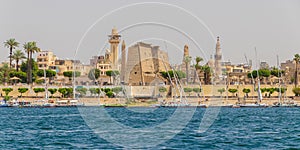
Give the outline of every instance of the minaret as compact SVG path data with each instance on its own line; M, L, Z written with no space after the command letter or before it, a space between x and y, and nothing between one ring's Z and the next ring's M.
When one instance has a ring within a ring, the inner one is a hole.
M125 77L126 69L125 71L126 67L125 68L126 64L126 47L124 39L122 42L122 58L121 63L122 61L121 66L121 82L124 82L125 81Z
M117 29L115 28L112 29L112 33L113 34L109 35L110 40L109 38L110 47L111 45L110 49L111 53L111 63L110 61L112 68L112 69L117 70L118 70L118 47L120 40L121 35L118 35Z
M215 77L216 79L220 79L220 78L222 74L222 69L221 64L222 58L222 54L221 50L220 41L219 37L217 37L216 49L215 58L215 63L214 61L215 65Z
M185 45L184 47L183 65L184 64L182 67L185 68L181 70L185 70L186 76L186 83L190 82L189 81L190 75L189 77L190 71L190 65L191 57L189 55L189 50L188 45Z

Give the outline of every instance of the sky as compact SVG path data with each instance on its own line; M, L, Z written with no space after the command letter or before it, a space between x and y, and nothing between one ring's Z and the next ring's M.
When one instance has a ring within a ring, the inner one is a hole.
M151 2L140 0L113 0L107 1L95 0L0 0L0 40L2 44L0 47L0 61L8 61L7 57L9 53L8 49L4 47L3 42L10 38L14 38L21 43L19 49L23 50L22 46L25 42L32 41L36 41L42 50L53 51L60 59L71 59L76 58L87 64L93 55L105 54L105 50L109 48L107 35L109 35L113 27L117 28L120 34L128 47L139 41L143 41L155 45L168 52L171 63L178 63L182 61L183 49L185 44L189 45L190 55L194 57L199 56L203 57L206 61L211 58L215 51L215 45L217 36L219 36L223 55L223 61L230 61L235 64L241 63L245 63L245 56L254 62L265 61L272 66L276 65L276 55L278 55L281 62L292 59L294 54L300 53L300 0L294 0L211 0L207 1L199 0L164 0ZM257 56L254 50L256 46Z

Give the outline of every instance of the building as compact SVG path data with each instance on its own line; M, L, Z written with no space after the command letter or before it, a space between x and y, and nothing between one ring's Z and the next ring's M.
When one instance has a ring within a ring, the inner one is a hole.
M112 31L111 35L109 35L109 39L110 47L111 57L109 57L109 60L111 64L112 68L112 69L117 70L119 70L118 59L119 61L118 56L118 46L120 42L120 39L121 35L119 35L116 28L113 28Z
M128 48L128 54L126 66L125 83L129 84L130 85L150 85L152 81L153 81L157 78L164 80L161 76L160 78L159 72L163 71L167 71L170 70L169 58L167 53L159 49L159 46L153 46L150 44L145 43L141 42L138 42L138 43Z
M78 71L82 72L84 69L84 65L78 60L56 60L55 62L55 66L51 66L50 69L55 70L57 74L57 75L62 76L63 76L63 72L70 71Z
M215 72L215 78L217 82L222 78L222 64L221 66L222 58L222 53L221 48L220 41L219 37L217 37L216 50L215 57L214 57L215 59L214 64L215 62L214 67L215 65L214 72L215 70L214 74Z
M260 69L269 69L269 66L267 62L260 62Z
M50 51L40 51L42 52L38 52L37 55L37 61L38 69L48 69L54 66L55 66L55 62L57 58L56 55L52 54L54 53Z
M280 68L280 69L284 71L284 75L283 79L285 83L293 84L295 80L296 62L292 60L288 60L285 62L281 63ZM298 81L300 81L300 65L297 66L298 76Z

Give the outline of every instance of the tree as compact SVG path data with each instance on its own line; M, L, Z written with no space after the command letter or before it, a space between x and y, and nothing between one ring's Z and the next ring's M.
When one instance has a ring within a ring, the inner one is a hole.
M188 87L183 89L185 93L188 93L190 97L190 93L194 90L193 89Z
M115 70L108 70L107 72L106 70L106 75L110 77L110 83L113 83L111 81L111 77L113 77L113 79L116 79L114 78L120 74L119 71Z
M20 78L21 82L22 83L26 83L26 80L27 76L25 72L19 71L10 71L9 73L9 77L12 78L12 77L16 77Z
M223 94L225 92L225 88L220 88L222 89L218 89L218 91L222 96L222 92Z
M92 95L98 94L97 93L97 92L96 88L89 88L89 90L91 94Z
M122 87L116 87L112 88L112 91L117 95L123 90Z
M57 89L55 88L50 88L47 90L51 93L51 97L53 97L53 93L54 95L57 91Z
M246 96L247 97L248 97L248 93L252 92L251 91L250 89L246 88L244 88L243 91L244 94L245 92Z
M56 76L56 72L52 70L47 69L46 71L45 69L46 74L46 78L47 76L49 79L50 84L52 79L54 79L52 78ZM38 75L36 76L43 77L44 77L44 70L40 69L41 70L38 70L36 74Z
M91 80L95 81L96 80L100 77L100 70L98 69L91 69L88 74L88 78Z
M33 88L33 89L36 94L37 97L38 95L38 93L43 92L45 92L45 89L43 88Z
M2 83L7 83L9 79L8 76L9 78L9 73L11 69L9 67L7 63L4 63L2 67L0 67L0 70L2 78Z
M18 88L18 92L21 93L20 97L22 98L22 94L25 93L28 91L28 88Z
M193 81L195 84L197 76L197 72L200 68L201 70L201 67L199 63L204 60L202 59L204 58L202 58L198 56L195 58L195 60L196 62L194 76L194 81Z
M114 94L112 93L114 92L110 91L106 93L106 97L107 96L110 98L112 98Z
M26 52L28 56L27 57L27 63L28 61L27 66L28 70L27 71L27 83L30 84L32 83L32 66L33 62L32 55L33 53L40 52L40 48L38 46L37 48L36 42L32 41L33 42L28 42L23 45L23 47Z
M279 93L280 92L282 94L286 92L287 90L287 88L286 88L280 87L282 88L275 88L275 91Z
M273 67L271 71L271 75L278 77L279 77L283 76L281 75L285 73L284 72L283 70L279 70L278 68Z
M295 81L294 82L296 88L298 84L298 68L297 70L298 66L298 65L300 61L300 55L299 54L295 54L294 57L294 59L293 59L295 62L295 73L294 78L295 76Z
M16 71L19 71L19 61L25 59L26 58L24 53L20 50L17 50L13 53L12 58L12 59L16 61Z
M235 89L230 89L232 88L228 89L228 92L232 93L234 96L234 92L235 93L239 90Z
M195 58L196 64L195 66L196 70L201 69L201 66L198 64L203 61L203 58L202 58L198 56Z
M196 92L194 93L199 94L201 91L201 89L199 88L193 88L193 92ZM200 95L198 95L198 96L199 96Z
M4 46L8 48L9 48L10 52L9 59L10 57L10 61L9 66L11 69L12 63L12 53L14 48L15 50L16 46L17 48L19 44L14 38L10 38L12 39L9 39L4 42Z
M69 78L69 81L71 81L74 73L75 77L75 78L80 76L81 74L81 72L77 71L67 71L63 72L63 74L64 76Z
M179 80L183 78L185 78L186 74L185 73L181 71L176 71L170 70L167 72L163 71L159 73L163 76L161 77L163 77L168 80L172 80L168 78L170 77L169 76L172 78L176 77L174 75L174 71L177 78L178 77Z
M188 85L189 81L189 69L190 61L193 59L189 56L185 56L184 59L186 70L186 82Z
M60 88L59 87L58 92L61 93L62 97L65 97L67 95L68 91L67 92L66 88Z
M268 96L270 99L271 95L277 90L274 88L267 88L267 90L265 91L269 92L269 96Z
M204 83L206 84L210 84L211 80L211 77L210 79L212 71L210 67L207 65L205 65L201 67L201 70L204 74Z
M8 96L9 93L13 91L13 88L1 88L3 89L1 90L5 92L5 96Z
M293 90L292 90L295 95L296 96L300 96L300 88L298 87L294 87Z
M81 97L86 95L87 91L87 89L82 87L80 88L76 88L76 91L79 92Z

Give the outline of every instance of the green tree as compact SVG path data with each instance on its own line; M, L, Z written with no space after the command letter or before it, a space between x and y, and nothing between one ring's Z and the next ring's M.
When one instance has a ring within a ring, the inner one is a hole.
M28 56L27 57L27 68L30 68L27 71L27 83L30 84L31 84L33 79L32 76L33 72L32 74L33 70L32 69L33 64L33 60L32 57L33 53L40 52L40 48L38 46L37 48L36 42L32 41L33 42L28 42L23 45L23 47L26 52Z
M9 93L13 91L13 88L1 88L3 89L1 90L5 92L5 96L8 96Z
M225 92L225 88L220 88L222 89L218 89L218 91L221 95Z
M60 88L59 87L58 92L61 93L62 97L65 97L67 95L68 91L67 92L66 88Z
M195 60L196 62L194 74L194 79L193 83L197 82L196 81L197 75L197 71L201 69L200 62L204 61L202 60L204 59L198 56L195 58Z
M185 93L188 93L190 97L190 93L194 90L193 89L188 87L183 89Z
M22 83L26 83L27 76L25 72L19 71L10 71L9 73L9 77L12 78L12 77L16 77L20 78L21 82Z
M228 92L229 92L233 94L234 97L234 94L239 90L230 88L229 87Z
M77 91L75 92L79 92L81 97L86 95L87 91L87 88L80 87L82 88L78 88L74 89Z
M96 80L100 77L100 70L98 69L91 69L88 74L88 78L91 80L95 81Z
M169 76L172 78L176 77L174 75L174 71L177 78L178 76L179 80L183 78L185 78L186 74L185 73L181 71L176 71L170 70L167 72L164 71L160 72L160 73L162 77L168 80L172 80L168 78L170 77Z
M4 63L2 67L0 67L1 77L2 75L2 81L1 79L2 83L7 83L9 79L9 73L11 69L9 67L7 63Z
M273 67L271 71L271 75L278 77L279 77L283 76L281 75L285 73L284 72L283 70L279 70L278 68Z
M51 82L51 80L56 76L56 72L52 70L47 69L46 71L45 69L46 75L46 77L50 78L49 79L50 84ZM40 69L41 70L38 70L36 74L38 75L36 76L43 77L44 77L44 70Z
M110 98L112 98L114 94L112 93L114 92L110 91L106 93L106 97L107 96Z
M10 52L9 53L10 62L9 65L10 69L12 65L12 55L13 49L14 49L19 46L19 44L14 38L10 38L12 39L9 39L4 42L4 46L8 48L9 48Z
M252 92L251 91L250 89L246 88L243 89L243 93L245 93L246 97L248 97L248 93Z
M110 77L110 83L112 83L111 79L113 76L113 79L116 79L114 78L120 74L119 71L115 70L108 70L107 72L106 70L106 75Z
M25 93L28 91L28 88L18 88L18 92L21 93L20 97L22 98L22 94Z
M97 89L95 88L89 88L89 90L91 94L92 95L98 94L97 93Z
M71 82L73 75L75 75L75 78L81 76L81 72L77 71L72 72L74 71L66 71L64 72L63 73L64 76L69 78L69 82L70 80Z
M33 89L36 94L37 97L38 95L38 93L45 92L45 89L43 88L33 88Z
M277 90L275 88L267 88L267 91L269 94L268 98L269 97L270 99L271 95Z
M123 90L122 87L115 87L111 89L113 90L112 91L117 95L120 93L118 92L121 92Z
M163 93L167 91L168 90L164 87L159 87L159 92Z
M298 66L298 65L300 61L300 55L299 54L295 54L294 57L294 59L293 59L295 62L295 69L296 67L295 72L295 76L294 74L295 81L294 82L296 88L298 84L298 68L297 70Z
M201 89L199 88L193 88L193 92L194 92L198 95L201 91Z
M53 93L54 95L57 91L57 89L55 88L50 88L47 90L51 93L51 97L53 97Z
M211 80L211 76L212 72L211 68L207 65L205 65L201 67L201 70L204 74L204 83L206 84L210 84Z
M24 53L20 50L17 50L13 53L12 58L12 59L16 61L16 71L19 71L19 61L20 61L26 58Z
M295 95L296 96L300 96L300 88L298 87L294 87L293 90L292 90Z

